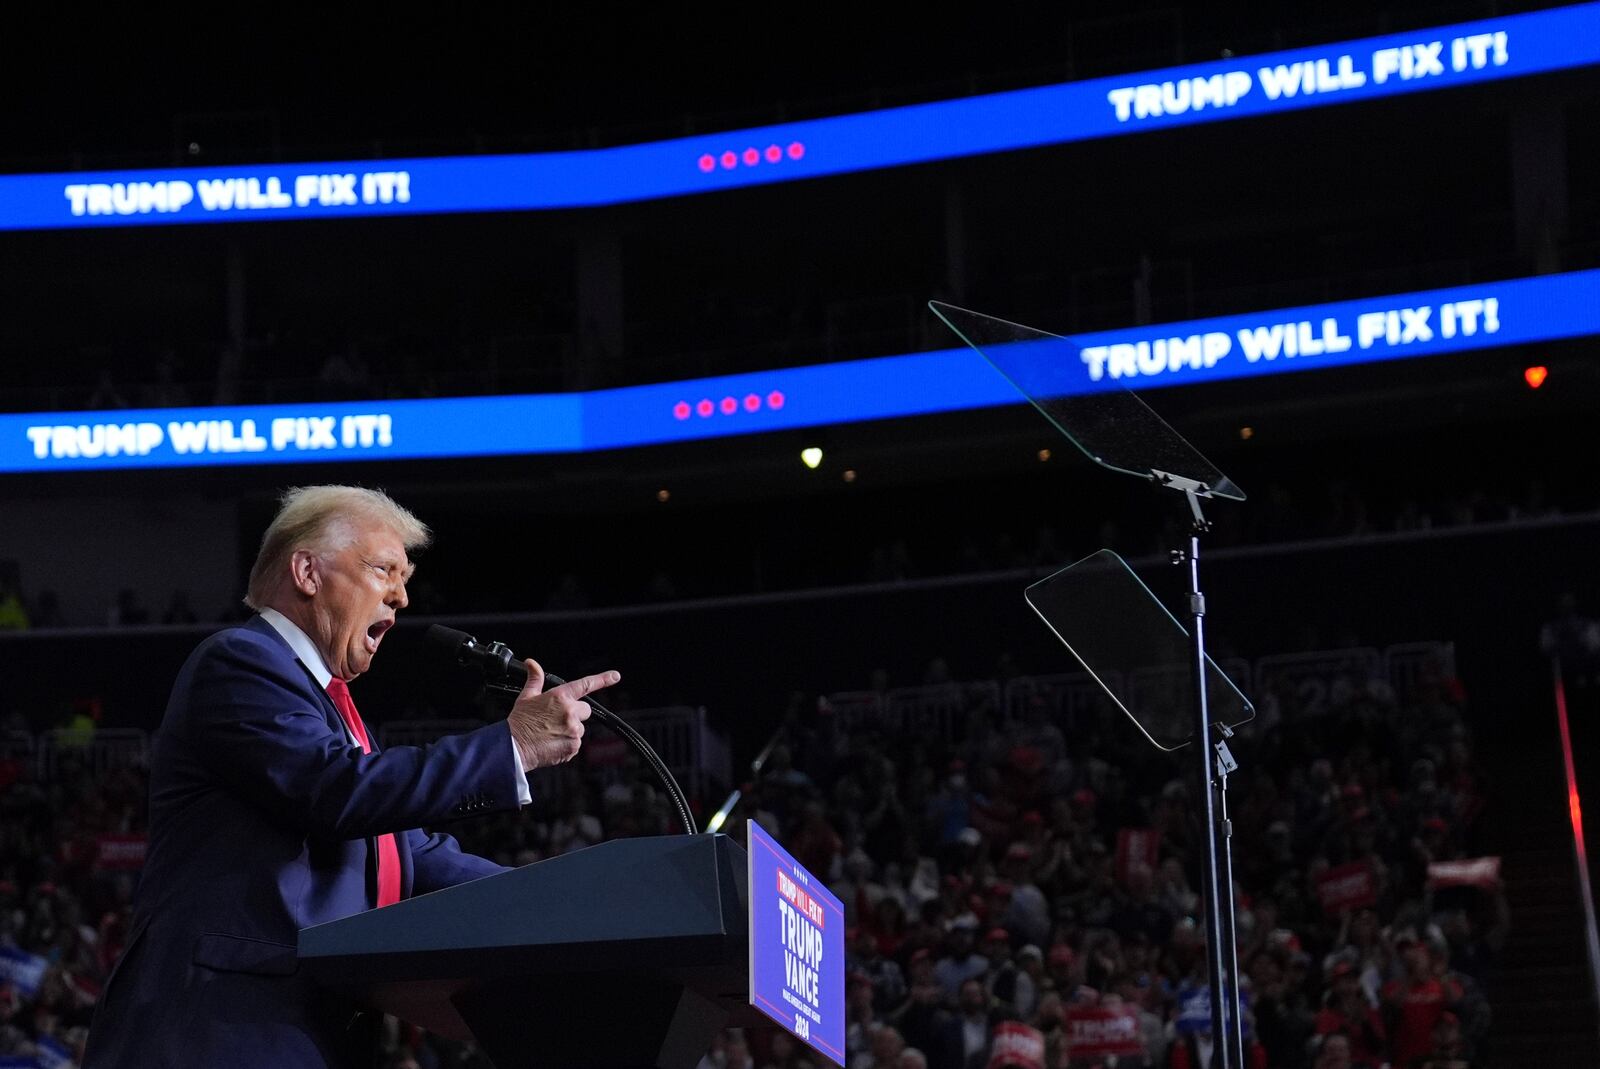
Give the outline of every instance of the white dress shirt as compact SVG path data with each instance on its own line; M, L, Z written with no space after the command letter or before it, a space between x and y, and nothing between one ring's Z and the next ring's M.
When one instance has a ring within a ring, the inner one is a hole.
M260 611L260 615L282 636L298 659L312 675L322 689L326 690L333 676L320 652L305 632L280 612L268 606ZM519 804L526 805L532 802L531 792L524 773L519 747L513 737L511 742ZM347 738L353 745L359 745L350 730L349 725L344 725Z

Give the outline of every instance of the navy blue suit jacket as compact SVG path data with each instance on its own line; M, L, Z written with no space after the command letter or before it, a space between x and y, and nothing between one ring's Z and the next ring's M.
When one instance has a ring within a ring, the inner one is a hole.
M405 896L414 896L502 871L501 866L461 851L451 837L416 830L451 818L518 806L518 786L506 722L495 723L426 748L398 747L365 755L349 741L334 705L270 623L258 618L205 639L182 668L152 747L149 849L126 949L106 985L91 1031L84 1067L291 1067L360 1064L369 1030L355 1022L356 1005L297 974L295 949L298 929L370 909L374 900L368 857L373 835L396 833Z

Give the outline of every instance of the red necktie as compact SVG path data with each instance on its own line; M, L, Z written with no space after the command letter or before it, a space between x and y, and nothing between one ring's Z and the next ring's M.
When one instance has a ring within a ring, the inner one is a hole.
M401 897L401 876L397 845L394 833L385 833L376 837L377 855L377 906L382 907L399 901ZM327 690L348 729L366 754L371 752L369 737L363 722L356 708L346 682L335 676L329 682Z

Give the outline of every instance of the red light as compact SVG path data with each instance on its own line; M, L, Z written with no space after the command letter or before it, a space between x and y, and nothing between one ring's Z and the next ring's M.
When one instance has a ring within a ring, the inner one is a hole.
M784 406L785 400L784 394L780 391L773 390L767 397L767 401L768 407L774 410L780 409Z
M767 147L765 151L765 157L768 162L772 163L776 163L781 160L783 153L782 149L776 144L772 144Z
M1555 703L1568 793L1569 815L1578 864L1580 882L1588 898L1588 860L1583 830L1581 805L1577 781L1565 690L1560 668L1557 664L1553 670Z
M738 159L736 154L733 151L729 150L723 153L720 158L721 166L725 169L732 169L737 165Z
M738 406L738 402L733 397L729 396L722 399L720 406L722 413L726 415L734 414L737 410Z
M1549 372L1547 367L1540 365L1527 367L1524 372L1524 378L1530 388L1537 389L1541 387L1548 377Z
M758 411L761 406L761 400L759 396L755 394L749 394L744 399L744 406L747 412L753 412Z
M789 144L787 150L789 157L794 160L798 160L804 156L805 152L805 147L803 143L797 141Z
M673 409L673 415L678 420L687 420L691 414L691 408L687 401L681 401L676 403Z
M742 156L745 166L754 166L760 162L760 153L755 147L747 147L744 151Z
M708 399L703 399L697 403L696 409L697 413L701 418L708 418L713 414L714 408L713 403Z
M714 157L708 153L700 156L697 161L699 169L703 172L709 173L715 169L716 161Z

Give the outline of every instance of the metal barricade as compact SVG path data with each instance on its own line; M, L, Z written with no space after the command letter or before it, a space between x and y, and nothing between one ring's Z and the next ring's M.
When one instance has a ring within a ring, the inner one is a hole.
M868 725L882 725L887 714L886 694L879 691L847 691L828 695L825 700L835 718L835 722L839 730L848 733Z
M656 709L630 710L625 719L655 750L686 792L692 795L701 793L713 786L726 787L732 780L731 751L726 740L710 729L705 708L680 706Z
M1001 690L994 680L966 683L949 683L893 689L886 694L886 720L895 730L923 737L936 737L947 743L965 740L978 720L987 718L990 726L997 726L1002 714Z
M1437 694L1440 687L1456 675L1455 647L1453 642L1432 641L1392 644L1383 651L1384 673L1401 707L1414 705L1425 698Z
M1349 649L1317 651L1295 654L1269 656L1258 659L1255 668L1255 695L1258 705L1270 701L1276 704L1277 714L1285 720L1321 716L1342 706L1355 697L1368 692L1372 682L1383 678L1382 657L1371 647L1355 647Z
M19 730L0 731L0 765L16 767L6 772L7 783L25 770L30 777L39 774L38 753L34 735L30 732Z
M76 729L59 729L41 734L37 744L37 769L42 780L55 780L71 768L101 778L116 770L147 768L149 759L149 733L139 729L96 729L90 734L79 734Z
M1008 682L1005 691L1004 708L1007 725L1026 721L1031 712L1042 712L1048 720L1069 733L1086 725L1090 720L1104 716L1114 708L1106 697L1099 682L1087 672L1019 677ZM1118 672L1104 673L1107 684L1120 691L1123 680Z

